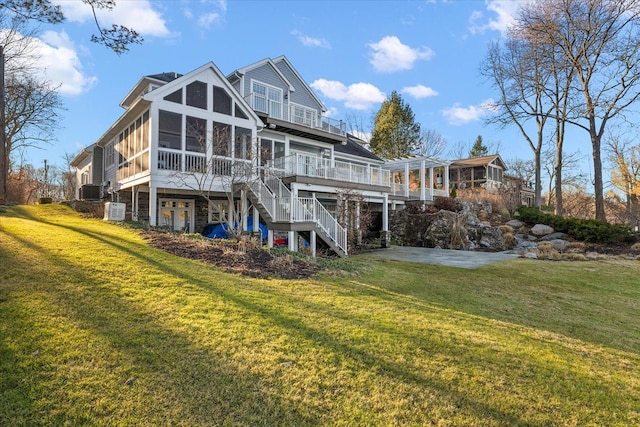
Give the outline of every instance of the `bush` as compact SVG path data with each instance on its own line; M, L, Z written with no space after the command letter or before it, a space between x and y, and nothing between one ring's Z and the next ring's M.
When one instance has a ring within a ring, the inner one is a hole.
M37 203L40 204L52 204L52 198L50 197L42 197L40 198L39 198Z
M449 211L456 212L460 210L460 206L455 200L454 198L438 196L435 196L433 206L438 210L444 210Z
M601 221L590 219L567 218L543 212L537 208L533 207L521 207L518 212L520 220L530 225L541 224L545 224L551 226L557 231L566 233L579 240L598 243L609 242L617 242L622 240L630 235L631 231L629 227L621 224L611 224Z

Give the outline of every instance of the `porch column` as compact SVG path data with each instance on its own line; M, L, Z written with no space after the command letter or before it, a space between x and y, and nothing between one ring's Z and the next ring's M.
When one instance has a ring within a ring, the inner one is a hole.
M388 194L383 194L383 207L382 220L381 243L381 247L385 248L388 247L389 235L389 215L388 198Z
M362 244L362 231L360 228L360 205L359 201L355 201L355 223L357 240L356 240L358 244Z
M433 200L433 196L435 187L434 176L434 168L432 165L429 170L430 191L430 199Z
M240 211L241 225L243 231L248 231L247 227L248 221L248 205L246 192L245 190L241 190L241 207Z
M138 221L139 217L139 186L136 186L132 187L132 221Z
M405 167L404 192L405 197L408 197L409 195L409 162L405 163Z
M425 183L426 178L425 173L425 161L421 159L420 166L420 179L421 183L420 190L420 198L421 202L426 200Z
M157 226L157 187L149 185L149 226Z
M254 205L252 214L253 222L253 226L252 231L254 232L258 232L260 231L259 224L259 214L258 210Z
M447 189L447 192L449 192L449 184L450 186L449 179L449 165L445 165L444 168L444 173L443 180L445 184L445 188Z
M310 235L310 242L311 254L314 259L316 256L316 232L315 230L311 230Z
M296 252L296 243L297 233L294 231L289 231L288 234L288 250L292 252Z
M267 245L269 248L273 248L274 245L273 230L269 229L267 232Z

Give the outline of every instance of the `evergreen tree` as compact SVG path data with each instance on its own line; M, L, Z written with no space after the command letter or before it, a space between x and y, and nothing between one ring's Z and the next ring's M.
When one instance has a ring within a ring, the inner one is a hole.
M404 102L401 96L394 90L389 97L383 102L375 117L375 122L370 143L371 149L373 153L381 157L389 159L404 157L410 154L418 148L421 139L420 124L415 122L415 116L410 106Z
M483 144L483 140L481 135L478 135L477 139L476 140L469 153L469 157L482 157L488 155L488 148Z

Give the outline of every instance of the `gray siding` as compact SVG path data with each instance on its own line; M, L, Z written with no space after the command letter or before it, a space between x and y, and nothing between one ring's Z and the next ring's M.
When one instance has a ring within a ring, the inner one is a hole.
M249 95L251 92L251 80L256 80L282 89L284 94L288 93L288 85L278 76L273 68L268 63L247 72L245 76L245 95Z
M103 181L103 148L96 146L93 151L92 172L92 182L95 184L101 184Z
M322 110L322 106L316 101L311 93L309 88L305 82L300 80L296 75L283 61L278 61L276 65L280 71L296 89L291 95L291 102L318 110L319 114Z

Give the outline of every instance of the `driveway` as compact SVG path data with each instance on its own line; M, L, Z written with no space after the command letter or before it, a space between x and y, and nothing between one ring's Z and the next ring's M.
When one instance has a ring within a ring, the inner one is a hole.
M484 265L511 259L518 258L517 254L502 252L482 252L440 249L400 246L391 246L390 248L377 250L368 255L383 259L388 259L421 263L441 265L461 268L474 269Z

